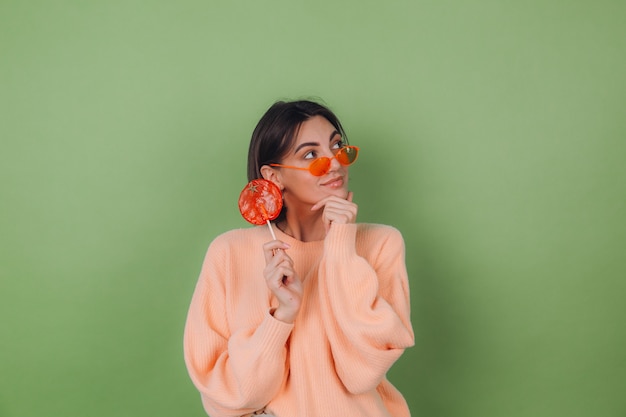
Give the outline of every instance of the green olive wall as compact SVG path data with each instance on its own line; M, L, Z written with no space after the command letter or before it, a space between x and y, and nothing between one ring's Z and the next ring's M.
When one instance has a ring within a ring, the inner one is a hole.
M320 98L340 116L350 139L363 152L350 172L360 221L395 225L406 239L416 342L388 374L405 396L415 417L619 417L626 415L625 249L626 245L626 75L626 3L612 0L500 2L494 1L199 1L29 1L5 0L0 3L0 343L0 417L60 416L77 417L204 416L199 397L187 376L182 357L182 333L186 311L207 245L218 233L247 225L237 212L237 197L246 182L246 153L251 131L264 110L277 99Z

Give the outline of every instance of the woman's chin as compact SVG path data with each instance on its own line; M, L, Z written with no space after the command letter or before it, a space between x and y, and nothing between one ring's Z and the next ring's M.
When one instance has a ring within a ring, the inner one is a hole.
M327 192L329 196L334 196L343 199L347 199L349 194L349 190L346 188L341 188Z

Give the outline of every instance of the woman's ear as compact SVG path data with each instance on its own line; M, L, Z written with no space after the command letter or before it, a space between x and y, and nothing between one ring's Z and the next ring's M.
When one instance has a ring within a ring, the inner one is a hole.
M263 178L272 182L282 191L285 188L282 184L279 171L273 168L268 165L263 165L260 169L261 174Z

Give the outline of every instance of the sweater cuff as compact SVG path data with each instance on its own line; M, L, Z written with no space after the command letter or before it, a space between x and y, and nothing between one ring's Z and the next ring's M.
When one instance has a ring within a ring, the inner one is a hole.
M352 223L348 224L342 224L332 223L325 240L325 256L329 259L344 259L356 255L356 240L357 224Z
M273 317L268 309L265 314L265 318L258 328L259 342L259 346L268 347L271 352L280 352L280 348L285 347L287 341L293 329L294 325L280 321Z

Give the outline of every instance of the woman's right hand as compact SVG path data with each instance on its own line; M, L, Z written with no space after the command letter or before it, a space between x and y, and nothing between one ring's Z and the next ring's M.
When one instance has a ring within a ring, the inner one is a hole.
M266 263L264 270L264 275L267 285L270 290L276 297L279 303L278 308L274 311L273 315L276 319L293 324L301 306L303 289L302 283L294 268L292 259L286 254L285 250L290 246L280 240L276 240L265 243L263 247Z

